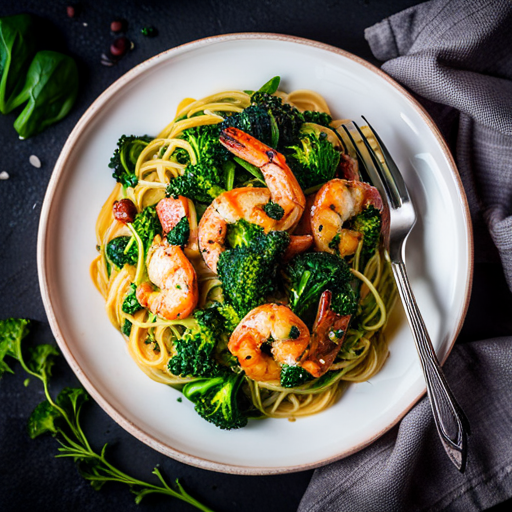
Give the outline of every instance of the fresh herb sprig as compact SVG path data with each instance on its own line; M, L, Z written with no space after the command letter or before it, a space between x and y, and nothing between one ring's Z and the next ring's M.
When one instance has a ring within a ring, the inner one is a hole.
M126 484L135 495L137 505L148 494L163 494L179 499L204 512L213 511L188 494L176 479L174 489L168 485L157 466L152 472L161 483L156 485L139 480L123 472L107 461L106 456L107 443L102 447L100 454L93 450L81 426L80 415L83 404L90 398L83 388L64 388L54 400L49 391L49 381L58 351L54 346L45 344L22 349L22 340L29 333L30 320L12 318L0 321L0 379L5 372L14 373L12 369L4 360L8 356L17 360L25 371L31 376L40 380L43 385L46 399L37 406L30 417L28 423L29 436L33 439L44 433L49 433L57 438L59 445L57 457L71 457L77 463L80 474L89 481L94 489L99 490L106 482L113 481Z

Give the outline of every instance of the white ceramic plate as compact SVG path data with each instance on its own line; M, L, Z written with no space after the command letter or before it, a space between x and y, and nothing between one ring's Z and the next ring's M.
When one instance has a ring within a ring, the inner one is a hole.
M369 382L351 386L337 405L318 415L291 422L284 420L253 421L244 429L225 432L202 420L187 400L178 403L179 392L151 380L137 368L128 354L122 336L109 324L102 299L89 278L89 264L96 254L94 226L98 212L115 184L107 164L121 134L157 134L174 116L178 102L185 97L200 98L218 91L233 89L256 89L274 75L282 76L281 89L289 91L307 87L324 95L335 117L358 119L365 114L388 146L408 184L420 217L407 246L407 265L416 297L440 359L445 360L461 327L468 303L472 273L472 237L466 199L453 161L437 129L418 103L389 77L361 59L333 47L298 38L268 34L239 34L201 40L167 51L139 65L116 82L97 99L74 128L58 160L44 202L39 232L38 260L41 289L50 324L65 357L87 390L111 417L140 440L172 458L207 469L238 474L268 474L296 471L319 466L350 454L366 446L396 424L426 390L410 332L399 307L387 332L391 338L390 356L381 372Z

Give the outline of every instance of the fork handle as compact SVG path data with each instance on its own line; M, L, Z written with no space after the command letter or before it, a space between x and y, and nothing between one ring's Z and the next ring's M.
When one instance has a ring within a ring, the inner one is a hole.
M465 415L455 399L449 387L434 350L427 330L410 285L405 266L402 260L398 262L392 262L392 268L398 288L413 335L420 359L423 372L437 430L446 452L459 471L464 472L467 455L467 435L469 435L469 424Z

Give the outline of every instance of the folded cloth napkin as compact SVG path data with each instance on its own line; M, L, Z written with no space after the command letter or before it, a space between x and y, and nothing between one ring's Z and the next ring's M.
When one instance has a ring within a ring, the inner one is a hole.
M500 261L508 284L512 290L512 3L507 0L433 0L403 11L367 29L365 35L376 58L385 62L381 68L414 93L432 115L453 150L468 199L473 222L476 262ZM468 462L465 474L460 474L448 459L438 438L427 397L422 399L404 418L399 425L363 451L316 471L299 507L299 512L352 511L356 512L433 510L480 511L512 498L512 331L511 336L456 345L444 368L454 393L469 419L472 429L469 441Z

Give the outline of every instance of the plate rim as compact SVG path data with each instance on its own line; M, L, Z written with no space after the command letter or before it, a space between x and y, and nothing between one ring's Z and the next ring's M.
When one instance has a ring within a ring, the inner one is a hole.
M461 203L465 230L467 239L468 269L464 293L465 299L460 318L452 338L446 348L446 352L440 364L443 364L453 348L466 316L470 300L474 268L474 255L473 232L469 206L459 173L453 157L439 129L421 104L402 86L380 69L362 58L334 46L305 38L275 33L257 32L241 32L203 38L168 49L140 63L120 77L96 98L80 118L69 135L56 162L47 188L42 206L38 230L37 249L37 265L39 284L43 303L50 327L62 353L80 382L102 409L121 427L143 443L164 455L189 465L208 470L230 474L243 475L267 475L291 473L313 469L339 460L355 453L368 446L392 428L401 420L426 392L426 387L404 408L401 414L377 433L366 440L349 449L315 462L276 467L248 466L219 462L186 453L168 445L138 427L107 401L89 379L70 350L64 337L54 311L50 284L47 278L47 240L49 221L52 213L53 199L58 189L58 185L74 147L90 123L100 111L101 107L132 81L139 77L144 70L157 65L161 61L169 59L192 50L205 47L212 43L247 40L267 40L293 43L312 47L340 55L363 66L385 80L398 91L420 115L435 138L452 174Z

